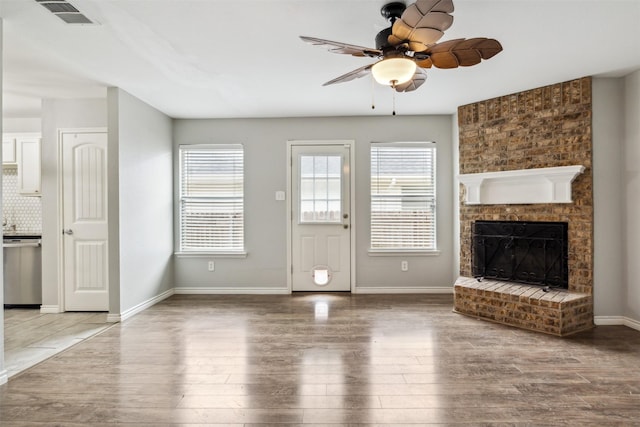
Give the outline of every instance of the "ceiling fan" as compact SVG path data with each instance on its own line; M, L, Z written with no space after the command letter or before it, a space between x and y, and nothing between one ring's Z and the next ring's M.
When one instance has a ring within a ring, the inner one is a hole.
M454 9L452 0L418 0L408 6L401 2L388 3L381 8L381 15L390 22L391 26L379 32L376 37L376 49L305 36L299 36L303 41L328 48L332 52L361 57L378 58L377 62L364 66L326 82L323 86L349 81L371 74L378 83L390 86L398 92L410 92L421 86L426 80L426 68L436 67L446 69L476 65L483 59L490 59L502 50L502 46L497 40L482 37L467 39L462 38L436 43L453 23L452 13Z

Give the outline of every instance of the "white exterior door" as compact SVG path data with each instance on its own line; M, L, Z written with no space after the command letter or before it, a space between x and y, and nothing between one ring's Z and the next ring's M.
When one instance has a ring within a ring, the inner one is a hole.
M108 276L107 159L107 133L62 133L63 207L63 262L65 311L108 311Z
M291 176L292 212L291 237L292 291L351 291L351 230L350 187L350 147L343 145L291 145Z

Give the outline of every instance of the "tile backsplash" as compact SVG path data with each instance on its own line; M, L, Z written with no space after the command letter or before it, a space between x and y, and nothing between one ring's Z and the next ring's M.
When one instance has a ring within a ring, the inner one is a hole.
M41 197L25 196L18 193L17 169L13 168L3 168L3 173L2 186L3 190L2 197L2 213L3 225L3 232L14 232L13 226L15 226L15 232L21 234L41 234L42 230L42 212Z

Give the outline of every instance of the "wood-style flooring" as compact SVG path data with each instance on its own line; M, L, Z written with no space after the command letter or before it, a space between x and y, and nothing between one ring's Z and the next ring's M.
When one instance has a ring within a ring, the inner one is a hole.
M4 366L10 377L58 353L107 328L113 324L107 322L107 313L70 312L55 314L41 314L39 308L5 308L4 313Z
M452 297L447 295L366 295L305 293L279 296L213 295L176 295L11 378L0 390L0 426L96 426L139 425L147 426L262 425L433 425L640 426L640 332L621 326L603 326L564 339L468 318L452 312Z

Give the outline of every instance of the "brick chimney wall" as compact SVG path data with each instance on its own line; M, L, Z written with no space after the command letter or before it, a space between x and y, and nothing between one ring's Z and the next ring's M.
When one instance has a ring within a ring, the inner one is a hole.
M464 205L464 186L461 185L460 216L460 276L471 277L471 223L478 220L563 221L568 223L569 257L569 291L593 295L593 205L592 182L592 104L591 77L578 79L509 95L459 107L458 112L459 136L459 161L461 174L575 165L585 166L585 172L578 176L573 183L573 203L567 204L501 205Z

